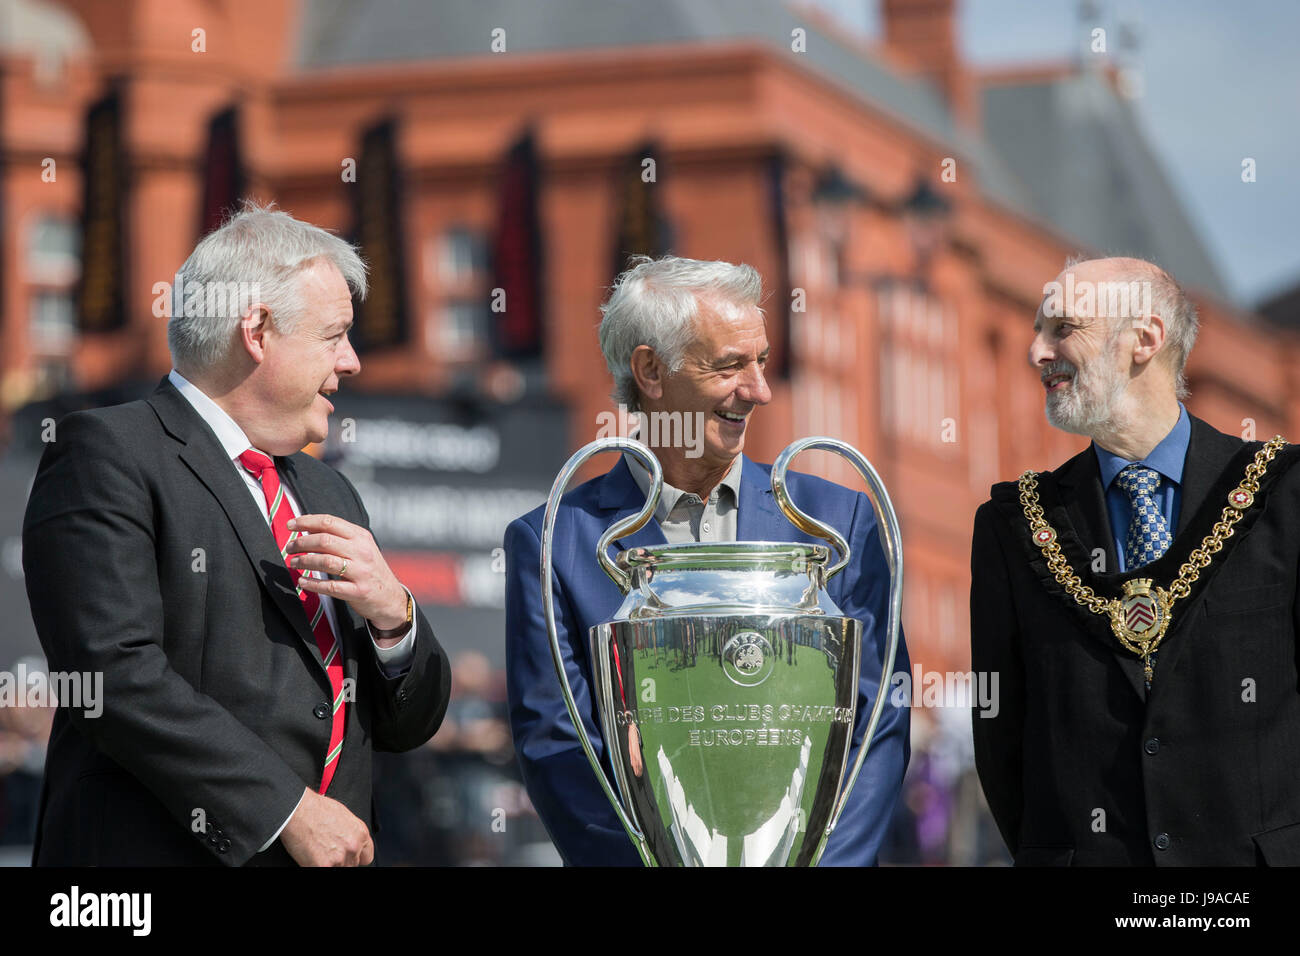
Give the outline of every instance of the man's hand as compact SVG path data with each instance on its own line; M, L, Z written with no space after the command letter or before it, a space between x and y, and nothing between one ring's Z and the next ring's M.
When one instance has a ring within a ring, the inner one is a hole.
M285 848L300 866L348 866L369 865L374 859L374 847L367 826L339 802L307 788L301 802L279 837Z
M304 576L297 582L302 589L346 601L379 632L392 630L406 623L407 594L385 561L370 531L336 516L324 514L299 515L288 522L289 529L299 534L288 543L290 566L305 571L314 570L341 577L334 580L320 580Z

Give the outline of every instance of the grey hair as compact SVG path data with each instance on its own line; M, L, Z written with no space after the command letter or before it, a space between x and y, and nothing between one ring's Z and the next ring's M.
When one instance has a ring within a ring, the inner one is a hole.
M674 374L682 368L685 349L693 339L701 299L714 299L733 305L758 308L762 295L762 279L752 266L721 261L706 261L667 256L657 259L639 255L630 260L633 264L616 279L608 299L600 306L603 316L599 330L601 350L614 381L613 400L631 410L639 410L639 397L631 366L632 355L640 345L649 346Z
M339 269L353 294L364 300L367 289L366 266L354 246L324 229L296 219L284 211L247 201L217 229L202 238L176 275L171 316L166 330L173 363L179 369L204 370L221 364L229 354L244 312L258 300L269 308L274 327L283 334L291 333L302 316L298 298L298 273L323 259Z
M1150 261L1126 257L1111 257L1127 260L1128 264L1117 266L1108 278L1112 281L1127 283L1144 282L1151 284L1151 313L1160 316L1164 321L1166 340L1161 350L1168 366L1174 373L1176 398L1185 400L1189 394L1185 373L1186 364L1199 332L1199 318L1196 306L1180 285L1164 270ZM1071 256L1065 261L1064 272L1091 259L1084 256ZM1125 316L1110 317L1113 324L1110 337L1118 338Z

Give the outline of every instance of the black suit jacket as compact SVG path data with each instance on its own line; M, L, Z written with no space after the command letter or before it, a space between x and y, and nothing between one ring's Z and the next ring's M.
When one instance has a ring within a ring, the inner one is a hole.
M1000 483L975 517L972 560L971 621L973 668L998 675L998 711L993 717L973 713L976 764L991 810L1017 864L1132 865L1203 865L1300 864L1300 672L1297 668L1297 569L1300 565L1300 474L1296 450L1288 446L1269 466L1255 504L1173 613L1173 622L1158 651L1152 691L1145 691L1141 661L1118 643L1107 618L1084 610L1058 585L1029 534L1015 482ZM1257 449L1192 417L1178 525L1170 550L1156 562L1126 574L1093 572L1094 549L1104 549L1106 570L1118 567L1096 457L1091 447L1038 480L1041 504L1074 571L1102 597L1118 596L1129 578L1149 578L1167 589L1191 550L1208 534Z
M59 422L39 466L23 525L23 561L32 613L51 671L102 673L102 714L96 718L64 705L57 710L47 755L34 858L36 865L293 864L280 841L257 853L295 808L306 786L318 787L331 728L328 708L316 710L331 699L328 676L271 530L209 426L166 378L149 399L70 415ZM412 667L391 681L380 672L365 622L344 602L334 602L344 661L345 688L354 687L341 757L328 793L372 828L371 750L404 751L432 737L446 709L450 678L446 657L421 612ZM329 513L368 527L366 511L347 478L306 454L276 458L276 467L306 513Z

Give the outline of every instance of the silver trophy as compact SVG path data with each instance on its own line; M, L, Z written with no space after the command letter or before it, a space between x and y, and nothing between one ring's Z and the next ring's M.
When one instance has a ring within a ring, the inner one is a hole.
M862 769L882 711L900 631L903 562L897 516L874 466L849 444L816 436L792 443L777 459L770 474L775 500L793 526L834 546L841 558L832 565L825 545L767 542L703 543L636 548L608 557L612 541L640 530L655 514L662 489L661 465L647 447L632 439L606 438L588 444L571 457L557 477L548 498L541 543L541 591L553 657L570 718L601 787L646 865L743 866L816 866ZM612 621L590 628L589 649L600 728L615 781L611 783L587 734L563 665L553 608L551 557L558 506L574 472L594 454L622 450L641 460L653 478L643 510L610 527L597 544L595 558L626 597ZM790 499L785 476L792 459L809 449L832 450L851 462L864 480L877 516L890 575L887 651L863 745L846 777L858 699L862 623L844 616L827 595L826 585L853 558L844 536L801 511Z

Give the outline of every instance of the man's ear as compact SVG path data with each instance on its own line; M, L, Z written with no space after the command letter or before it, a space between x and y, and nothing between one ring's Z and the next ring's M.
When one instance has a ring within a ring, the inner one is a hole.
M1135 334L1133 360L1135 364L1142 365L1148 362L1160 351L1166 340L1166 328L1162 316L1151 314L1132 320L1132 327Z
M668 374L666 368L652 348L642 344L634 350L630 363L632 373L638 387L644 397L656 401L662 398L664 377Z
M271 320L269 308L259 302L251 305L241 319L239 329L239 344L242 349L256 364L260 364L266 357L266 340L271 331Z

